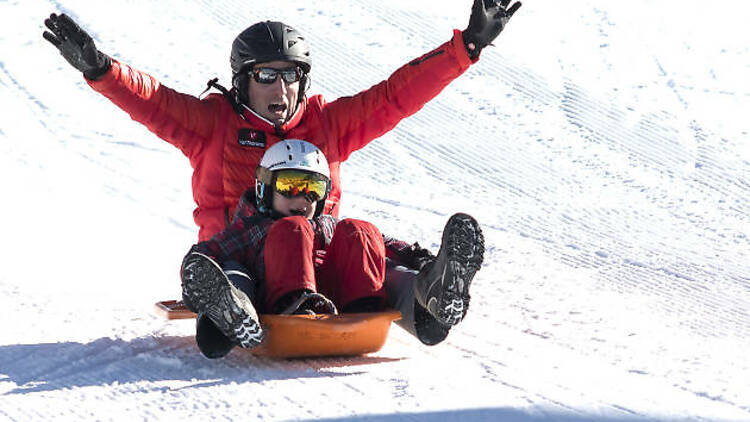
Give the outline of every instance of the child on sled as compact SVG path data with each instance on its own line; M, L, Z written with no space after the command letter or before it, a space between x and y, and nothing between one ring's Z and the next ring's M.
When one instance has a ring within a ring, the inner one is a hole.
M384 236L372 223L354 219L339 219L322 213L323 204L331 188L329 166L323 153L312 144L301 140L282 140L267 149L256 171L256 185L242 195L231 225L211 239L194 245L183 261L181 273L184 303L198 315L196 340L202 353L209 358L223 357L234 347L253 348L263 340L263 330L259 321L259 313L282 314L376 312L392 307L402 312L402 320L398 323L426 344L435 344L443 340L451 327L462 320L468 308L470 282L482 263L484 248L481 231L476 221L466 214L455 214L446 224L440 250L436 257L415 245L411 246ZM419 272L416 277L384 287L386 265L404 264Z

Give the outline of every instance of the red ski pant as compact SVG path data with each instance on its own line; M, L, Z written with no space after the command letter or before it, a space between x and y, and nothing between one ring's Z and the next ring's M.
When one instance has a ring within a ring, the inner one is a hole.
M272 309L274 303L284 295L295 290L307 289L321 293L333 301L339 309L355 300L366 297L380 297L385 301L386 293L383 287L385 271L385 248L382 234L373 224L364 221L352 219L344 219L337 224L331 242L323 254L314 250L315 236L310 222L305 217L295 216L280 219L272 225L266 237L265 246L266 293L265 302L266 309ZM318 266L315 260L317 255L325 255Z

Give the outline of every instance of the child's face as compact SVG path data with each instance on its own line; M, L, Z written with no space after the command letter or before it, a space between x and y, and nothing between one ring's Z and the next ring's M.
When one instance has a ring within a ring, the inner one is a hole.
M310 202L305 195L296 196L292 198L288 198L274 191L273 196L273 209L285 216L303 216L309 219L313 217L317 202Z

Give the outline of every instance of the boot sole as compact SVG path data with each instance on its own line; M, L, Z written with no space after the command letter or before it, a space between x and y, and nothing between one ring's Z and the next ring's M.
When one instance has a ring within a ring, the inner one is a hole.
M242 348L252 348L260 344L263 338L262 330L257 316L246 294L233 286L229 281L221 268L210 258L203 255L211 265L204 265L191 267L187 265L184 271L193 273L183 278L183 292L199 313L203 313L208 316L221 331L229 338L238 342ZM247 307L253 310L248 312ZM240 306L247 303L248 306Z
M443 236L443 247L447 256L447 261L442 279L443 287L443 293L440 301L433 297L428 304L427 309L438 319L446 325L454 325L461 321L465 315L470 301L469 288L475 274L481 267L483 261L484 247L484 238L477 221L472 217L466 214L454 214L445 225L445 232Z

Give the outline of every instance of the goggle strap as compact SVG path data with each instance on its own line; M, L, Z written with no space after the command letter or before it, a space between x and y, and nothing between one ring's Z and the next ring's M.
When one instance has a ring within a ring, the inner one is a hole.
M273 172L268 169L264 167L259 166L256 171L256 180L258 180L263 183L268 184L270 185L273 180Z

